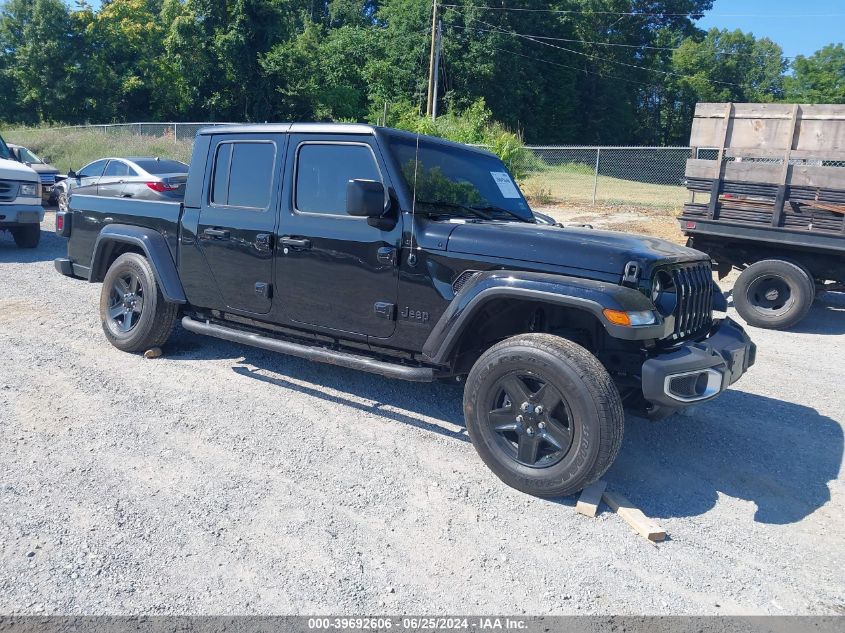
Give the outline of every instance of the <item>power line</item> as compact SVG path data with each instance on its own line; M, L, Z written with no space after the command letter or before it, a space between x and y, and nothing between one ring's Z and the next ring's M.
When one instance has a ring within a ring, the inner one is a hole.
M441 4L442 7L457 10L470 10L475 9L491 11L501 11L560 14L564 15L571 14L586 14L607 15L629 17L687 17L699 19L705 16L703 12L695 13L629 12L597 11L580 9L576 10L562 10L533 8L499 7L484 5L465 5ZM757 18L822 18L845 17L845 14L810 14L802 13L800 14L710 14L709 17L734 17Z
M574 54L627 67L633 68L645 71L658 73L667 76L674 76L687 79L696 79L694 77L680 73L651 68L619 61L584 52L574 50L537 39L530 35L522 34L512 30L506 30L484 21L477 18L469 18L492 28L496 32L522 38L532 42ZM710 83L743 88L743 85L732 82L727 82L710 79Z
M681 49L678 47L663 47L647 45L615 43L563 38L525 34L525 37L535 38L534 39L584 44L637 49L659 50L666 51L676 51ZM454 24L450 27L462 30L473 30L481 32L502 32L477 27L463 26ZM732 55L741 53L731 51L718 51L716 53Z
M506 53L535 61L552 65L577 71L581 73L599 76L603 78L611 79L645 86L655 88L661 87L659 85L633 80L618 76L585 69L556 62L542 58L527 55L513 51L493 47L493 49L499 52Z

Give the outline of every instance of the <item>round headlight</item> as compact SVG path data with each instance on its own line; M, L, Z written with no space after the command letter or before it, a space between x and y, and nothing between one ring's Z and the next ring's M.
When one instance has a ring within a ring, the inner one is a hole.
M652 301L656 304L662 292L663 288L660 275L656 275L652 284L651 295Z
M677 298L674 290L671 276L665 271L661 270L656 274L652 283L651 294L651 299L658 310L663 316L667 316L675 310Z

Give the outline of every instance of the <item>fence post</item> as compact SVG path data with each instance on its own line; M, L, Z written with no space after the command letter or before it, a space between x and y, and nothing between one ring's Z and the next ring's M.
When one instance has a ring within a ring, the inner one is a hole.
M592 204L594 207L596 203L597 191L597 186L599 171L600 161L600 157L601 147L596 148L597 153L596 157L594 177L594 183L592 200Z
M178 140L178 123L174 122L173 127L174 139L174 143L176 144Z

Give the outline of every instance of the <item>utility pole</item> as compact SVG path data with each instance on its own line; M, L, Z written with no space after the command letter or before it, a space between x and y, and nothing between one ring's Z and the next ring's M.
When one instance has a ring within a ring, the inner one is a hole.
M431 114L432 120L437 118L438 103L439 75L439 66L441 54L442 38L442 23L438 19L436 32L435 53L435 57L433 73L434 75L433 85L432 108Z
M433 110L433 106L434 86L436 82L435 73L437 18L437 0L432 0L431 44L430 49L430 57L429 72L426 115L431 117Z

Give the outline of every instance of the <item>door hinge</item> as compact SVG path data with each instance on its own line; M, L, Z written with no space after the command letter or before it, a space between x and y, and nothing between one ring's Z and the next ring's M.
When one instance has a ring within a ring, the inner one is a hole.
M254 287L256 295L261 296L267 298L271 298L271 284L264 282L256 282Z
M395 320L395 304L391 303L383 302L376 302L374 305L374 309L376 316L388 320Z

